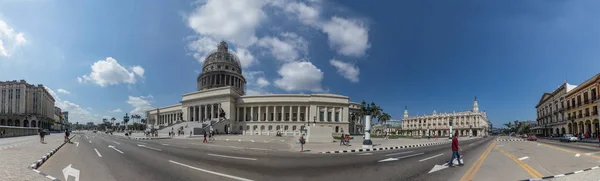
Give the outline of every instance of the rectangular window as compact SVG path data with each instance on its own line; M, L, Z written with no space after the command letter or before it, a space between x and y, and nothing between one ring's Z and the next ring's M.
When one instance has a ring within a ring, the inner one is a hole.
M339 112L335 112L335 121L337 122L341 121L339 119Z
M20 89L16 89L16 110L14 110L18 113L20 113Z
M291 120L295 121L298 121L297 117L297 113L293 113L292 116L293 114L293 119Z
M331 116L332 116L332 112L327 112L327 121L330 122L332 121Z
M300 113L300 121L305 121L305 114L304 113Z
M596 89L592 89L591 96L592 96L592 100L596 100L597 98L597 93Z
M285 113L285 119L286 121L290 121L290 114L289 113Z
M270 113L270 120L273 121L274 119L273 120L274 116L274 113Z
M281 121L282 121L282 113L278 113L278 120Z
M324 112L322 111L320 111L320 121L324 121Z

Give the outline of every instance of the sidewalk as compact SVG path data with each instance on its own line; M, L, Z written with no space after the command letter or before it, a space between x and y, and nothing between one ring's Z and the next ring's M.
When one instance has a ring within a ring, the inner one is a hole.
M374 149L394 147L404 146L411 145L415 145L431 143L437 143L450 142L449 138L443 137L445 138L439 138L436 142L435 138L429 139L413 139L407 138L391 139L385 140L381 138L375 138L371 139L373 143L373 147ZM354 137L354 140L349 141L351 146L340 146L339 139L335 142L329 143L308 143L304 145L304 150L310 150L310 153L332 152L336 151L351 150L362 149L362 144L363 140L362 137ZM300 151L300 146L301 145L297 144L291 147L293 151ZM468 140L468 137L460 137L459 140ZM474 139L479 137L473 137L469 139Z
M52 134L45 137L45 144L39 143L39 136L31 136L11 138L4 138L0 139L0 143L4 146L9 146L8 148L0 150L0 159L2 162L0 165L0 180L4 181L25 180L50 180L45 177L33 171L29 166L34 162L51 150L54 149L64 142L62 134Z

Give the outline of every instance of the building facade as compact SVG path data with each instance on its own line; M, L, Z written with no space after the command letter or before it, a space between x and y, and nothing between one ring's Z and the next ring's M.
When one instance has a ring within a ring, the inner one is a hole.
M197 91L183 94L180 103L170 106L150 110L146 112L150 126L157 128L173 125L183 121L191 121L211 124L215 131L223 133L234 133L250 135L274 135L279 132L285 135L300 135L305 126L312 125L331 127L333 133L346 132L344 133L360 131L361 120L359 114L361 104L350 102L347 96L331 94L282 94L260 95L245 95L246 80L243 75L240 63L236 55L229 50L226 42L221 42L217 49L208 55L203 65L202 72L197 79Z
M0 81L0 126L29 127L38 127L46 129L50 129L52 124L54 123L55 107L54 108L55 101L43 85L39 84L37 86L30 84L23 80L18 81L7 81L6 82Z
M536 134L547 136L554 134L561 135L566 133L568 128L567 123L568 113L567 115L568 100L566 97L568 93L572 90L578 86L572 85L566 82L550 93L544 93L536 106L537 113L536 126L532 128L536 131Z
M402 134L406 136L416 136L420 137L425 136L449 136L457 131L460 136L483 136L487 135L491 125L485 112L480 112L479 109L477 100L475 97L472 110L470 110L461 112L445 113L438 114L434 109L433 114L420 116L409 117L407 108L405 108L404 115L402 122ZM450 131L450 121L452 121L452 134Z
M567 120L566 126L569 134L585 134L587 133L595 137L599 132L600 125L599 124L599 108L600 73L587 80L566 94L567 106Z

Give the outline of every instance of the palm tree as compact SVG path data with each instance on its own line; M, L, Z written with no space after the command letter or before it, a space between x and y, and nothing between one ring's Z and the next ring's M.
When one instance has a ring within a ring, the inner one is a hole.
M508 128L509 132L509 135L511 131L512 133L513 126L514 125L510 122L503 124Z
M384 124L391 119L391 116L390 115L386 113L382 113L380 117L379 115L379 120Z
M379 106L375 105L375 103L372 103L372 114L371 112L372 116L372 120L373 119L377 118L379 121L379 119L383 112L383 109Z
M111 119L112 124L111 122L111 128L112 126L113 125L115 120L116 120L113 116Z

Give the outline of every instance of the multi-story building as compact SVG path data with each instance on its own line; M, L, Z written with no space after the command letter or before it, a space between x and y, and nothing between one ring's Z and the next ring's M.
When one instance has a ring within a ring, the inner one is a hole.
M566 110L568 109L568 99L565 98L569 92L577 87L576 85L571 85L566 82L550 93L544 93L536 106L537 114L536 124L537 126L533 128L537 134L548 136L552 134L557 134L561 135L566 133L567 125L567 118L569 117Z
M577 134L584 133L588 133L593 135L597 135L599 131L599 113L598 115L600 80L600 74L596 74L596 75L582 83L578 86L572 90L566 95L567 105L567 118L568 122L567 124L568 133Z
M45 88L43 85L39 84L37 86L27 83L23 80L18 81L0 81L0 126L29 127L39 127L49 129L53 123L55 107L54 106L55 100Z
M176 123L185 121L186 126L206 128L206 125L211 125L215 132L238 133L249 135L274 135L278 133L285 135L300 135L305 126L312 125L331 127L332 131L336 133L344 132L344 133L361 131L360 104L351 102L347 96L331 94L281 94L259 95L246 95L246 80L242 73L242 67L235 53L228 50L228 46L225 42L221 42L217 49L207 56L202 68L202 72L197 78L197 90L182 95L182 99L175 105L149 110L146 113L150 127L158 127L171 126L182 127ZM190 125L190 121L198 123Z
M450 136L454 132L458 131L459 136L480 136L487 135L491 124L489 121L485 112L480 112L479 109L477 100L475 97L472 110L463 111L463 112L444 113L438 114L434 109L433 114L420 116L409 117L407 108L405 108L404 115L402 122L402 134L408 136ZM450 131L450 123L452 120L452 133Z

